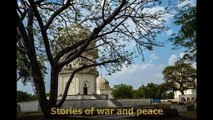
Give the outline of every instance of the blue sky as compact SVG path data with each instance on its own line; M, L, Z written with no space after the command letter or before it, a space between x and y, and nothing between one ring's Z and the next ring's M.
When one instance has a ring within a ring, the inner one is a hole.
M111 87L118 84L125 84L132 85L134 89L135 89L139 88L142 84L146 85L148 83L152 82L158 84L164 82L162 72L165 67L169 65L172 65L177 59L179 57L183 54L184 50L183 48L175 50L172 50L173 47L171 42L166 42L163 47L156 47L151 51L144 51L144 53L145 61L142 61L140 57L134 60L135 64L132 65L128 67L124 67L121 71L114 74L110 76L106 76L104 72L105 71L103 71L99 69L99 73L102 73L102 77L106 78L109 82ZM169 36L171 35L171 33L178 31L178 27L173 24L172 17L169 17L168 20L167 25L170 27L169 32L168 30L166 34L159 35L157 36L157 40L163 41L167 41ZM17 82L17 90L20 90L25 91L32 94L34 93L31 85L29 82L25 87L21 82ZM48 82L49 77L47 77L46 80L46 90L49 91L49 80ZM195 4L195 0L185 0L185 3L190 3Z

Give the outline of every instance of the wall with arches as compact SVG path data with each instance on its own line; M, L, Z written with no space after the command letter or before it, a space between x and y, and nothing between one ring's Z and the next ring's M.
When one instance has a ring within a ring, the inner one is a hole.
M196 95L195 94L191 94L189 95L179 95L179 102L183 103L194 104L192 103L196 102Z

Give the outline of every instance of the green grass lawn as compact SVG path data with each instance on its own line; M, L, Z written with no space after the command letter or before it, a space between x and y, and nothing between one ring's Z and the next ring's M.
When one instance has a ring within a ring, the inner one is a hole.
M43 118L43 114L40 112L28 112L26 113L22 113L22 117L20 118L17 119L19 120L47 120ZM81 117L77 116L79 117L72 116L74 117L68 116L70 117L65 116L61 118L57 118L47 119L50 120L89 120L87 118Z
M190 117L196 118L197 114L197 111L195 110L190 110L186 112L179 112L180 117L181 116Z
M27 113L22 113L22 116L41 116L43 114L40 112L25 112Z

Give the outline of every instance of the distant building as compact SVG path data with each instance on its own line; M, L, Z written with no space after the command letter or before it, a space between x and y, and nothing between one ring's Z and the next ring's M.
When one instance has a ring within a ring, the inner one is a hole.
M196 102L196 100L197 96L196 98L197 92L196 90L197 82L195 79L195 87L190 89L188 89L184 91L184 95L182 95L180 91L174 91L174 97L175 101L185 103L192 103Z
M101 94L109 96L108 97L108 99L112 99L113 98L112 95L112 89L110 88L109 83L106 79L100 76L97 78L97 89L96 87L97 91L97 94Z

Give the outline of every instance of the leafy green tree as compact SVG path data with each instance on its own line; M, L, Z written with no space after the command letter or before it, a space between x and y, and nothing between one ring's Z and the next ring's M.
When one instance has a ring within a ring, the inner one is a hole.
M172 90L171 92L167 92L162 94L162 99L173 99L174 97L174 92Z
M21 91L17 91L16 94L16 98L17 102L21 102L25 101L36 100L37 99L36 95L32 95L26 92Z
M166 92L173 90L173 85L172 85L169 83L164 82L166 83L156 84L152 83L148 83L147 86L145 86L143 85L136 90L134 90L134 98L148 98L161 99L161 98L165 99L169 98L167 96L172 94ZM170 95L169 97L171 98Z
M177 61L179 62L176 62L174 66L167 66L163 71L164 79L165 81L173 86L173 91L179 90L183 95L184 93L184 91L188 89L193 88L195 87L196 71L197 70L190 65L192 64L189 64L181 62Z
M160 84L159 83L158 88L161 94L167 93L169 91L173 90L174 87L176 87L172 84L167 82L165 82Z
M118 84L120 85L115 85L113 88L112 92L112 96L117 99L124 99L133 98L134 94L134 91L132 86L124 84Z
M16 98L17 102L28 101L30 99L31 95L26 92L21 91L17 91L17 93L15 94L17 94Z
M29 66L30 66L26 59L27 59L26 56L25 56L18 51L17 52L16 56L18 57L16 59L17 63L16 61L17 65L17 72L18 78L17 76L17 81L19 80L23 80L22 81L25 85L27 81L30 81L30 73Z
M146 87L144 87L145 98L149 98L160 99L161 97L160 89L158 89L158 85L153 83L148 83Z
M122 69L123 63L127 66L130 65L138 53L143 56L143 52L145 49L150 50L155 46L163 46L160 42L155 39L156 35L166 30L164 15L168 12L167 9L153 12L154 8L160 5L162 1L154 0L140 0L142 1L135 0L131 1L123 0L87 0L83 1L75 0L56 0L52 1L46 0L17 0L16 3L17 29L16 43L17 47L17 72L20 72L18 78L24 76L31 79L35 87L36 92L41 109L45 118L53 117L50 113L51 107L60 107L66 99L70 84L75 74L83 70L98 66L102 66L111 74ZM79 58L83 58L88 64L83 65L80 67L73 70L68 81L62 98L59 102L57 101L58 83L58 76L60 71L68 64ZM48 100L47 98L45 89L43 66L45 61L50 64L50 95ZM74 33L69 28L73 25L85 26L90 32L75 40L71 39ZM85 52L98 50L99 54L99 59L95 61L87 56L82 56ZM131 51L126 47L131 44L135 44L135 49ZM61 38L66 45L58 44ZM70 39L66 39L67 36L71 36ZM61 45L64 47L56 47ZM64 32L62 35L61 31Z
M182 8L177 12L179 13L174 16L175 21L173 22L177 25L180 26L178 33L174 33L170 39L170 41L172 41L176 49L179 45L179 47L183 47L187 48L186 54L185 54L183 58L187 60L194 61L196 61L196 53L197 55L196 49L197 51L196 44L196 7L192 6L186 6Z
M30 64L29 60L26 55L25 55L21 53L19 52L21 51L17 51L16 55L17 71L17 81L18 81L22 80L21 81L25 86L27 83L28 82L32 82L32 78L33 79L31 75L32 73L30 72L32 72L30 68L31 65ZM41 59L43 58L37 58L43 62L38 63L41 64L38 66L40 66L43 77L44 77L45 74L47 74L47 69L44 64L44 60Z
M38 95L35 94L31 95L31 96L29 100L38 100L37 96Z
M142 86L138 88L138 89L134 91L134 98L144 98L145 96L145 86L143 84Z

